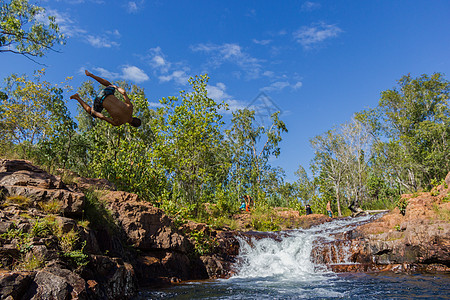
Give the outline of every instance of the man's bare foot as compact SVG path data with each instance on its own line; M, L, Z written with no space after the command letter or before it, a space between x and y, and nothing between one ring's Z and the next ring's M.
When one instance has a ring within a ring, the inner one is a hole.
M85 71L86 76L90 76L93 74L91 73L87 70L85 70Z
M79 96L77 92L76 94L75 94L71 96L70 95L70 99L77 99Z

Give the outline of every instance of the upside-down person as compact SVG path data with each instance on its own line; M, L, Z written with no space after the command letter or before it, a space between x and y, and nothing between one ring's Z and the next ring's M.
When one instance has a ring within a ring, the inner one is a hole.
M70 97L70 99L76 99L81 105L85 111L95 117L105 121L115 126L119 126L123 124L128 123L134 127L138 127L142 124L140 119L132 116L133 110L133 106L124 89L112 84L108 81L91 73L86 70L84 74L94 79L105 87L94 100L93 107L91 107L83 101L79 95L75 94ZM114 96L115 90L122 94L125 100L125 103ZM105 116L101 113L103 109L107 110L111 118Z

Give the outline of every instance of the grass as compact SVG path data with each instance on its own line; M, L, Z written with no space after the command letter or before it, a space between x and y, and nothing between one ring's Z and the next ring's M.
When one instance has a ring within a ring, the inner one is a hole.
M216 229L221 229L225 227L229 227L232 230L237 230L239 227L238 222L235 220L234 219L223 216L220 217L211 219L211 225Z
M40 202L39 205L42 210L47 213L54 214L60 214L62 211L62 203L59 201L55 199L47 202Z
M39 255L28 255L24 254L21 260L15 265L14 269L20 271L31 271L39 269L45 266L45 258Z
M450 222L450 210L445 208L440 207L440 206L435 203L434 205L433 203L433 211L435 212L439 219L444 220L442 221Z
M79 234L72 229L67 233L63 234L60 235L59 240L59 244L61 248L61 249L64 253L74 251L76 248L77 244L79 240Z
M28 197L20 195L13 195L11 196L7 196L4 203L3 202L3 207L9 206L12 205L17 205L22 208L28 208L32 206L33 204L33 200Z
M118 227L114 220L110 211L106 208L105 204L100 201L97 192L91 191L86 191L85 194L86 199L85 203L84 216L89 222L89 223L94 229L105 228L110 234L114 234L118 231Z

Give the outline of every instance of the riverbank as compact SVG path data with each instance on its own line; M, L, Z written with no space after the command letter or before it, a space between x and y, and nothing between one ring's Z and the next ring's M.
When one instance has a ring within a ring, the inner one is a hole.
M280 237L278 233L252 233L252 225L262 218L243 213L235 216L247 233L230 230L216 230L205 224L193 222L180 222L169 217L160 209L141 199L136 195L116 190L107 180L79 178L74 174L64 180L22 160L0 160L0 291L2 295L19 298L131 299L141 287L158 286L190 280L225 278L236 272L233 267L241 247L238 237L260 238L269 237L275 241ZM333 257L332 252L340 253L341 246L355 250L349 263L363 265L370 260L374 267L406 263L400 261L401 253L408 253L410 267L417 262L429 265L440 265L443 271L448 270L448 220L440 220L448 215L448 189L443 186L432 191L433 195L410 195L405 216L399 219L400 211L394 211L377 221L345 234L333 244L325 242L315 245L312 251L314 261L332 267L343 263L333 259L320 261L318 257ZM322 215L301 216L295 211L279 208L274 213L279 229L306 228L330 222L332 219ZM424 249L416 252L402 252L401 244L406 239L413 246L407 249ZM414 236L426 236L426 244L418 245L423 240ZM350 271L350 268L335 268L336 271ZM400 240L398 232L403 232L404 236ZM377 232L376 228L383 228L384 232ZM447 178L450 184L450 174ZM411 232L421 232L415 235Z

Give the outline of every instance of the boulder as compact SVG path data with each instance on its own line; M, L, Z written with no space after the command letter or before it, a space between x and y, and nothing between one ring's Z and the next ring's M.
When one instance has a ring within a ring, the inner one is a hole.
M35 206L40 202L47 202L51 200L60 200L63 212L67 216L81 216L84 206L84 194L68 190L62 181L58 178L32 165L30 162L22 160L6 160L0 159L0 187L7 196L23 196L29 198L34 202L33 205Z
M59 299L63 300L68 299L87 299L88 297L85 281L80 276L69 270L61 267L57 265L53 265L45 268L37 272L32 283L25 296L28 299Z
M107 207L112 211L114 217L118 222L119 226L123 229L129 241L133 246L142 250L161 249L178 251L182 252L186 252L188 243L184 236L175 228L173 228L172 220L160 209L155 207L151 204L140 200L137 195L131 193L111 191L103 193L100 199L107 203Z
M1 299L23 299L33 281L35 274L34 272L0 272L0 291Z

